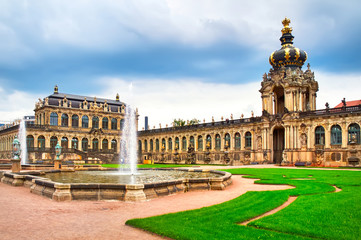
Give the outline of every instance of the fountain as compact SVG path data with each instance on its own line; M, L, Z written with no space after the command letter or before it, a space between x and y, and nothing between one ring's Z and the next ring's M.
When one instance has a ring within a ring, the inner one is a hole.
M136 118L136 114L133 108L129 104L125 109L125 114L124 123L122 129L121 138L120 145L121 143L120 154L119 164L120 163L119 171L125 174L135 175L137 171L137 141Z
M26 126L24 118L22 119L21 119L20 123L18 136L20 143L21 153L20 157L21 161L22 166L23 165L27 163L27 151L26 134Z
M58 169L43 171L36 171L25 174L5 173L2 182L9 184L29 187L31 192L40 195L51 198L56 201L77 200L110 200L133 201L142 201L179 192L186 192L199 189L206 190L223 190L232 182L230 173L210 170L194 169L146 169L137 171L137 140L136 117L137 112L128 104L122 111L125 115L120 144L121 145L119 161L120 165L119 169L104 169L99 167L98 171L94 171L93 167L86 166L82 167L82 171L69 170L60 169L60 162L58 162ZM22 141L21 146L25 146L25 150L22 150L22 154L26 154L26 141L25 124L23 120L21 126ZM191 144L189 152L191 163L195 163L194 147ZM58 147L57 162L60 154L61 147ZM163 156L166 146L162 145ZM22 159L26 160L26 155L22 155Z

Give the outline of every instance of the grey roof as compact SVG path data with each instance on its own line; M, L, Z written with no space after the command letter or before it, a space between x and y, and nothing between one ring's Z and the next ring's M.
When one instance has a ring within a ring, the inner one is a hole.
M58 100L62 100L65 96L68 100L72 101L72 106L75 107L79 107L79 104L83 102L86 97L87 102L94 102L94 97L84 96L70 94L62 93L52 93L54 94L48 96L50 106L51 105L57 105L58 103L57 99ZM98 103L102 103L104 104L106 100L107 102L107 104L111 106L111 105L116 106L126 105L126 104L120 101L112 100L113 99L96 98L96 102Z

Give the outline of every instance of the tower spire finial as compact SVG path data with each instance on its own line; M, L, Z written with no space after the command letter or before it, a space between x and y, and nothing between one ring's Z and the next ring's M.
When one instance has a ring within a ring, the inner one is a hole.
M58 86L56 85L55 84L54 91L55 94L58 93Z
M281 31L283 33L281 34L291 33L293 29L290 27L289 28L290 21L291 23L290 18L289 20L286 16L285 18L282 22L282 23L284 27Z

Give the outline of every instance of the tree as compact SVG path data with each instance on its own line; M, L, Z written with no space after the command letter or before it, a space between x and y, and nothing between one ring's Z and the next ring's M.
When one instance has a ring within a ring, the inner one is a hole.
M178 118L180 119L174 119L174 121L172 123L173 127L179 127L189 125L194 125L199 123L201 121L195 118L194 118L190 120L186 120L188 121Z
M199 123L201 121L195 118L194 118L190 120L188 124L189 125L194 125Z
M174 119L173 124L172 122L174 128L175 127L185 126L186 122L185 120L178 118L180 119Z

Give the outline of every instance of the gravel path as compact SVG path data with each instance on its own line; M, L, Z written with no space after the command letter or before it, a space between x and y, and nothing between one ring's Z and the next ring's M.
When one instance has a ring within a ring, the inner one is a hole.
M291 188L290 186L280 185L260 185L254 184L255 179L247 179L240 176L232 176L233 182L225 191L197 191L177 194L159 198L150 201L137 203L110 201L86 201L56 202L44 197L29 193L29 188L21 187L13 187L0 182L0 237L2 240L13 239L63 239L165 239L163 238L141 230L126 226L125 223L128 219L146 217L168 213L194 209L209 206L233 199L248 191L278 190Z

